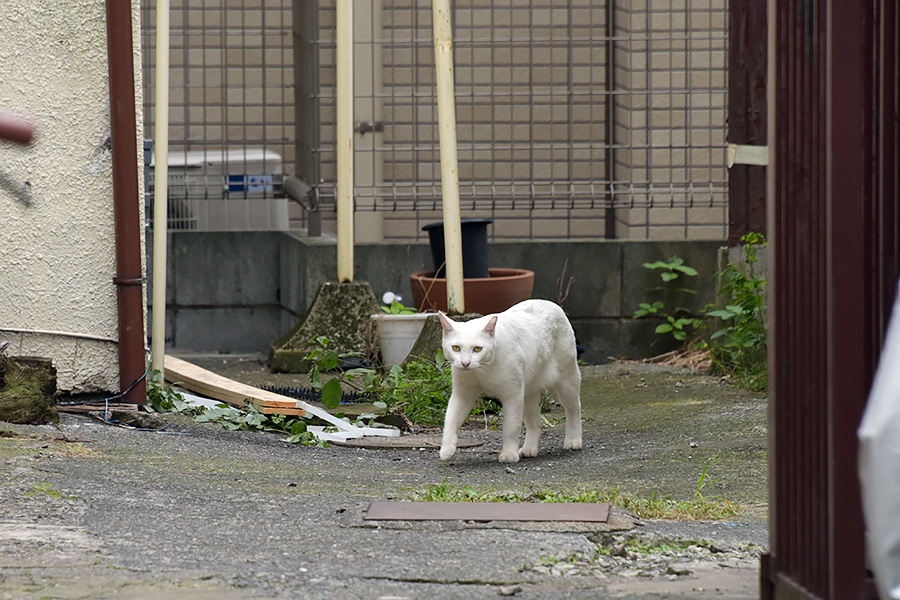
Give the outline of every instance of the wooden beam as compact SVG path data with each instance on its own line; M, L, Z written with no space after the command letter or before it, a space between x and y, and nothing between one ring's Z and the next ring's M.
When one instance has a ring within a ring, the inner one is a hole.
M235 381L172 356L165 355L165 379L171 383L176 383L190 390L239 408L245 408L248 403L264 414L305 415L305 411L297 406L297 400Z

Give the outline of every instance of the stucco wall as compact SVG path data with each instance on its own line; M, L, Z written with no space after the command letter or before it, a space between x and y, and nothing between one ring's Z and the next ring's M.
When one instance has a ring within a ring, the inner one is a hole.
M74 0L48 3L41 0L3 0L0 4L0 110L26 115L37 124L37 139L27 148L0 141L0 339L12 342L7 354L51 357L57 369L59 389L80 392L118 390L117 314L115 285L115 253L105 9L105 0ZM138 0L133 1L136 78L140 82ZM141 105L141 86L136 84L137 106ZM36 330L62 333L22 333ZM142 128L138 111L138 132Z

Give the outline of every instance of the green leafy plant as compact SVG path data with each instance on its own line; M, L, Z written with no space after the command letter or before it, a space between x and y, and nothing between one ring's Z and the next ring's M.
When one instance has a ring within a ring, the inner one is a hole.
M383 378L371 380L367 391L379 400L375 404L382 403L387 411L404 415L412 423L424 425L439 425L443 422L452 389L452 371L450 363L444 359L443 352L439 350L431 361L425 360L412 360L400 365L395 365ZM474 405L470 415L483 417L486 425L493 426L502 410L502 404L495 399L483 397Z
M308 429L305 419L274 414L266 415L260 412L252 405L248 405L246 410L241 410L221 403L216 408L208 409L194 418L195 422L211 422L220 423L226 430L256 430L286 434L282 441L309 446L327 446L327 443L317 439Z
M720 284L719 295L726 298L726 307L707 311L706 316L721 319L722 326L709 337L714 359L719 368L734 375L739 385L754 391L765 390L767 383L767 326L765 296L766 280L758 273L759 249L766 245L765 236L757 233L751 233L742 237L744 254L743 264L728 263L717 275Z
M414 314L418 312L414 308L408 307L395 300L389 305L383 305L379 308L384 312L388 314L398 315L399 314Z
M451 370L450 365L444 358L443 354L440 350L432 360L412 360L400 365L395 365L381 378L370 380L368 389L385 407L388 411L403 414L412 422L421 424L436 425L442 423L452 389Z
M432 360L414 359L395 366L385 372L367 368L340 369L340 359L358 357L354 354L339 354L329 348L331 340L320 336L311 341L321 348L310 352L303 358L313 364L309 374L311 386L321 392L323 404L333 409L337 407L345 387L351 388L372 398L375 407L388 413L401 414L412 423L423 425L440 425L443 421L452 388L451 366L439 349ZM496 415L502 408L498 402L484 398L473 409L472 415ZM322 375L326 371L330 373L331 379L323 384Z
M661 269L660 278L665 284L677 280L681 275L692 276L697 276L699 271L685 264L683 259L677 256L673 255L668 262L658 261L645 263L641 266L648 269Z
M438 424L445 412L451 389L450 366L445 362L442 352L438 353L432 361L414 360L393 367L384 373L368 368L339 369L340 359L358 356L353 354L340 354L329 348L331 341L327 338L318 335L312 342L321 348L310 352L303 358L312 364L309 374L311 386L320 392L322 403L332 409L337 407L343 394L343 387L347 386L372 397L376 408L394 413L403 413L412 422L424 424ZM322 372L331 372L333 378L322 384Z
M154 370L149 377L147 387L147 402L158 413L174 412L195 414L201 412L203 409L191 405L186 402L184 396L172 387L178 384L171 384L165 387L162 373L158 370Z
M245 411L222 403L213 408L206 408L188 403L183 395L174 390L172 384L163 388L161 373L157 370L152 373L147 388L148 403L159 413L177 413L193 416L196 422L218 422L227 430L258 430L286 434L284 441L306 445L326 445L314 437L312 433L307 431L307 424L303 418L291 417L276 414L266 415L260 412L250 404Z
M377 379L377 372L373 369L358 367L350 369L340 369L341 359L360 358L358 353L340 353L330 348L331 340L323 336L317 336L310 342L319 347L307 353L303 360L311 362L311 366L308 374L311 387L321 393L321 400L324 405L331 409L337 408L343 396L343 384L348 385L359 391L367 391ZM332 377L327 381L323 382L321 374L326 372L332 373Z
M663 301L658 300L653 302L642 302L632 315L636 319L652 317L664 320L655 329L656 334L667 334L679 342L684 342L701 327L702 321L690 315L688 309L679 306L669 310ZM668 262L660 261L643 263L643 267L650 270L662 270L659 274L662 285L653 287L649 291L653 293L662 293L670 300L679 295L697 293L691 288L680 285L683 277L694 277L698 275L697 270L685 264L683 259L673 254Z

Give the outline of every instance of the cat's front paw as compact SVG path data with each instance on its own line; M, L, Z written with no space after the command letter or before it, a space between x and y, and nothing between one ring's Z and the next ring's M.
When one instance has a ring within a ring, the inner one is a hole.
M450 460L456 453L456 445L445 445L441 446L440 453L440 460L445 461Z
M538 447L529 447L523 446L519 451L519 457L533 457L537 456L538 452Z
M583 445L581 437L574 439L566 439L564 442L564 448L568 450L581 450Z
M514 450L515 451L507 451L501 452L499 458L499 462L504 463L514 463L519 461L519 452Z

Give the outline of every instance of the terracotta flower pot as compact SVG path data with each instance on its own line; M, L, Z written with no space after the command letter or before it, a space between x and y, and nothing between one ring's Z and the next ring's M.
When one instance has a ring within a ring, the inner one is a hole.
M468 278L463 281L465 308L466 312L489 314L501 312L522 301L531 298L534 280L534 272L526 269L490 268L488 278ZM447 311L447 285L446 278L434 278L434 271L423 271L411 275L410 280L415 308L422 310L434 310Z

